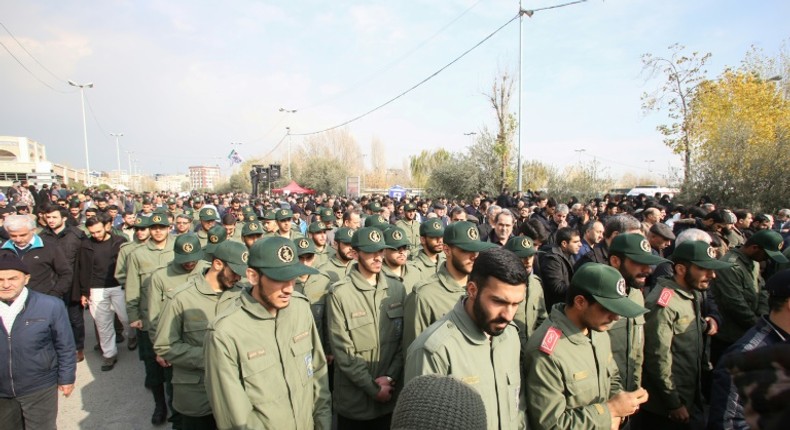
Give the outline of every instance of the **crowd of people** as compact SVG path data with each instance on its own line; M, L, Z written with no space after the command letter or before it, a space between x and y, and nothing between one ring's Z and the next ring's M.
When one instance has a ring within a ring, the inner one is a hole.
M80 384L76 364L86 359L85 330L95 330L102 372L114 370L120 346L137 351L145 371L144 386L150 390L151 423L181 429L445 429L724 429L779 428L787 401L787 345L790 328L790 209L767 215L742 208L721 208L704 196L696 205L678 205L668 196L605 196L585 202L559 202L541 192L482 194L463 199L382 196L268 195L151 192L139 193L92 189L76 191L61 183L36 187L21 181L0 194L0 314L5 332L0 349L0 421L6 429L55 429L59 391L67 397Z

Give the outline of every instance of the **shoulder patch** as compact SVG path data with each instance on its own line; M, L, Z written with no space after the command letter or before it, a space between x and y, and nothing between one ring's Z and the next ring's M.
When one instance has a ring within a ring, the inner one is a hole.
M674 290L670 288L665 287L661 292L659 297L657 301L657 305L664 307L668 306L668 305L670 301L674 295Z
M541 351L548 355L552 354L562 334L561 330L556 327L549 327L541 342L539 349Z

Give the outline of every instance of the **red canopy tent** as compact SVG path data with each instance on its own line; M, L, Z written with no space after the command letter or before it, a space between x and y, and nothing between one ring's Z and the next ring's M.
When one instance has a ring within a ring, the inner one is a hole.
M273 189L271 193L278 194L315 194L314 190L302 187L292 180L287 186L281 188Z

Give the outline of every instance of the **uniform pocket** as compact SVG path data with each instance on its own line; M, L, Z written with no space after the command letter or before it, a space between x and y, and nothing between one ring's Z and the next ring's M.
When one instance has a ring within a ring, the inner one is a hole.
M272 389L275 385L279 386L280 383L274 381L281 381L283 377L279 366L275 366L278 362L278 357L262 349L257 351L247 352L246 357L248 359L242 361L241 365L245 388L252 404L267 402L276 401L280 392L276 389Z
M508 396L510 412L509 415L511 422L519 418L519 413L525 405L521 405L521 383L519 375L511 372L507 372Z
M387 310L387 315L393 328L393 335L390 340L396 342L400 342L402 338L403 334L403 324L404 310L403 306Z
M373 349L377 346L376 335L376 328L373 322L372 316L368 315L362 317L352 318L347 322L354 347L357 352L369 351Z
M579 371L569 373L565 375L566 385L570 394L568 401L568 406L573 408L581 406L585 404L589 404L592 399L596 398L598 388L597 375L591 373L587 370L577 370Z
M291 351L295 361L296 361L302 383L305 385L311 382L314 374L313 351L313 345L310 338L308 337L291 344Z

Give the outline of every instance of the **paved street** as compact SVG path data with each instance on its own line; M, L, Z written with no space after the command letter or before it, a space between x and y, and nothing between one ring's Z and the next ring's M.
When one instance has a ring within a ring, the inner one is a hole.
M108 372L101 372L101 354L92 348L97 344L90 315L86 310L86 336L85 361L78 363L76 386L72 395L68 398L60 397L59 402L58 428L62 430L82 429L89 430L125 430L164 429L170 427L164 425L157 427L150 424L150 418L154 406L152 394L143 387L144 369L142 363L137 357L137 351L129 351L126 347L126 343L119 344L119 359L114 369Z

